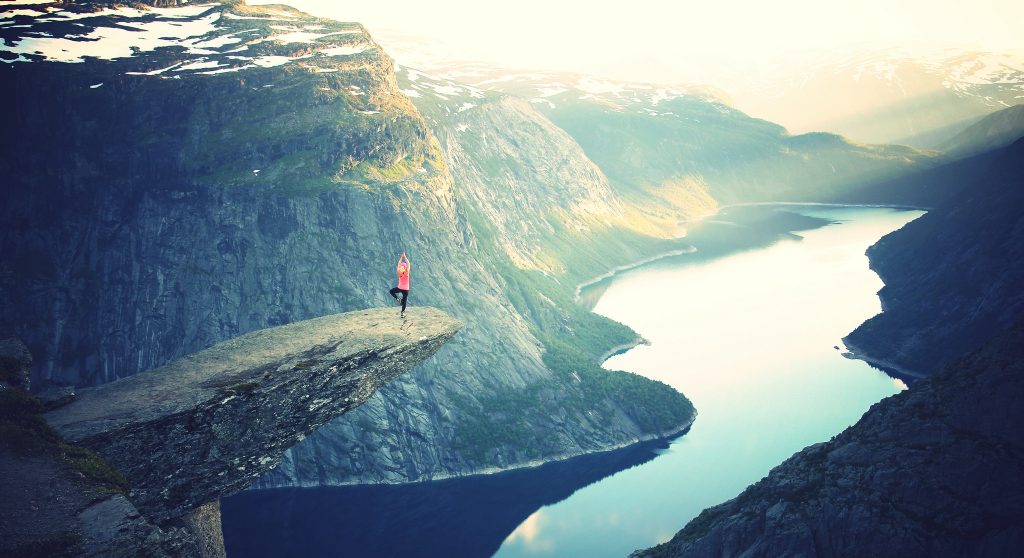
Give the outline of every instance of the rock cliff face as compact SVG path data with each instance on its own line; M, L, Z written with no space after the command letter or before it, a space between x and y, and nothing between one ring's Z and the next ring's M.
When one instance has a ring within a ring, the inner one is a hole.
M865 556L1000 557L1014 555L1024 544L1024 497L1020 483L1024 470L1024 361L1024 324L1019 324L938 374L916 383L911 389L874 405L858 423L829 441L803 449L734 499L703 512L667 543L632 554L636 557L807 556Z
M609 379L594 372L594 360L609 347L633 338L632 331L572 307L573 276L523 276L496 239L496 226L470 205L422 116L399 90L391 61L359 25L316 19L282 6L254 7L232 3L159 9L65 7L14 16L21 27L0 26L5 45L2 100L20 109L3 139L0 169L12 180L0 195L1 246L0 287L8 304L0 308L0 330L21 336L34 354L37 385L50 381L95 385L128 376L247 332L332 313L394 303L385 293L394 281L393 260L405 249L414 262L412 305L431 304L460 317L468 327L429 363L389 385L363 407L324 431L322 446L307 440L309 460L283 460L281 483L402 482L501 469L612 447L677 431L693 420L692 406L669 387L626 374ZM552 269L571 267L552 258L545 242L581 242L573 268L587 274L663 248L657 239L636 237L630 251L594 250L601 240L552 208L586 206L589 224L615 204L605 193L577 201L572 175L563 175L539 196L523 190L503 192L546 225L532 238L543 259L518 244L515 251ZM553 371L541 331L584 337L586 348ZM100 50L105 36L136 28L139 52ZM622 381L637 389L625 396L607 384ZM566 408L563 415L551 417L550 407ZM660 412L644 410L653 400Z
M88 447L113 463L129 479L132 502L148 517L159 522L182 516L195 508L241 490L278 463L280 454L328 421L359 406L384 385L432 355L456 333L462 324L434 308L411 308L404 320L385 309L338 314L249 333L150 371L97 387L81 390L75 402L46 414L46 419L67 441Z
M0 548L15 555L150 556L224 556L218 499L241 490L277 463L282 452L325 423L363 403L383 385L427 359L454 336L462 324L437 309L411 308L404 320L384 309L338 314L252 332L155 369L97 387L82 389L76 400L39 416L43 406L22 391L0 387L0 435L4 442L0 457L4 502L0 509Z
M869 204L885 198L858 197L862 188L872 182L921 170L944 160L938 154L897 145L866 145L829 133L790 134L778 124L750 116L724 102L713 91L603 81L581 76L537 73L519 74L490 69L455 67L450 71L483 87L497 88L522 97L569 134L619 191L631 199L668 206L685 215L699 207L700 199L708 196L721 203L764 201L834 201L847 195Z
M1024 140L1019 140L1011 146L988 156L966 161L966 181L957 192L923 217L884 237L868 250L871 266L886 283L879 293L885 311L862 324L844 340L851 349L865 358L913 375L924 375L941 368L953 358L980 344L1024 315L1024 268L1018 263L1024 260L1024 204Z
M607 265L623 263L679 245L626 227L623 220L631 213L613 192L602 173L567 135L522 101L428 76L403 66L398 72L399 86L411 97L435 134L457 187L456 197L467 218L466 226L479 234L474 240L475 256L492 271L500 299L494 311L512 310L530 330L528 358L513 356L511 371L507 362L467 374L456 386L440 379L385 388L385 395L319 432L289 452L278 469L260 481L257 486L310 485L439 478L474 472L490 472L615 447L680 431L694 419L693 408L666 388L633 375L596 371L595 360L612 345L634 339L631 331L580 309L573 301L575 283L604 272ZM509 329L492 330L482 315L477 328L468 328L462 336L475 335L474 346L482 348L503 341ZM473 315L488 311L492 294L478 285L464 308ZM651 219L639 219L651 235L659 231ZM556 336L573 347L569 352L551 342Z

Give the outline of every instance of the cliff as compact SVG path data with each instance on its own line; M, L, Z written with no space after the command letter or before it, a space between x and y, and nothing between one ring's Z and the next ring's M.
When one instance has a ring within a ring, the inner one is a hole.
M118 494L85 504L71 525L56 521L48 528L71 533L81 555L132 555L136 551L180 555L223 555L219 521L219 498L239 491L277 464L283 452L328 421L359 406L385 384L430 357L462 327L462 323L435 309L417 306L402 320L393 309L378 309L327 316L250 333L146 372L100 386L81 390L76 401L46 413L44 418L65 441L92 450L123 474L129 488L126 499ZM68 484L69 500L79 493L59 470L46 478L55 485ZM37 507L60 505L52 496L32 503ZM19 529L24 518L5 524L4 530Z
M283 462L281 483L401 482L500 470L614 447L679 431L694 418L688 401L669 387L635 376L596 371L596 360L607 348L635 337L632 331L574 308L572 292L577 279L535 268L600 270L661 249L659 243L635 235L630 250L592 250L603 241L589 226L616 204L599 191L576 202L576 179L599 176L584 158L562 175L552 168L542 195L530 191L537 181L466 185L421 114L398 86L393 63L360 25L316 18L289 8L228 2L147 10L137 7L20 6L11 26L0 26L3 88L0 100L21 108L8 122L10 133L0 138L0 171L11 180L0 193L0 295L0 333L19 336L32 350L34 387L53 382L89 386L117 380L257 329L387 303L397 254L405 250L414 262L412 305L433 305L465 319L468 328L427 363L388 385L362 407L320 431L301 463ZM513 260L494 238L519 232L480 213L492 193L495 200L523 200L521 214L536 215L525 242L510 243L521 258ZM577 366L552 370L539 322L587 349L564 360ZM549 243L577 244L572 265L554 259ZM637 388L625 397L608 387L615 381ZM586 209L587 220L575 220L559 207ZM525 177L524 159L510 159L509 167ZM517 272L522 261L534 266L526 276ZM566 409L553 418L550 407Z
M1024 231L1024 140L1019 140L1011 146L961 163L965 179L958 191L921 218L882 238L868 250L870 264L886 284L879 293L885 311L866 321L844 339L849 348L863 358L912 375L923 375L942 368L955 357L979 345L1024 315Z
M808 447L784 462L734 499L704 511L666 544L634 553L632 557L805 556L862 556L999 557L1013 555L1024 543L1024 500L1020 480L1024 474L1024 434L1019 427L1024 421L1024 324L1019 324L953 364L942 373L918 382L909 390L875 404L858 423L829 441Z
M458 73L461 79L476 79L482 86L495 87L527 97L535 108L570 135L624 196L641 203L666 206L688 217L700 212L701 200L709 198L723 204L764 201L800 201L833 202L850 196L860 203L877 203L878 198L862 195L861 190L874 182L913 173L942 162L940 153L896 145L872 145L855 142L831 133L792 134L778 124L750 116L723 101L720 96L698 88L622 83L569 75L521 74L475 69Z
M682 431L696 416L690 402L667 386L632 374L604 371L596 364L608 347L636 338L634 332L574 304L574 284L607 270L606 266L624 263L679 246L679 241L655 237L659 225L648 218L632 220L641 230L627 226L627 218L635 214L616 195L605 177L568 136L522 100L433 77L403 66L396 70L399 88L410 97L435 136L457 189L455 198L467 217L466 228L477 233L472 242L476 257L487 266L502 298L495 311L512 311L529 328L528 352L485 371L468 370L459 384L424 379L415 385L396 384L384 390L384 396L321 430L288 452L280 467L258 482L257 487L330 485L437 478L510 469L617 447ZM508 345L510 329L487 329L483 316L475 346ZM466 303L466 312L474 315L489 304L491 293L477 287Z

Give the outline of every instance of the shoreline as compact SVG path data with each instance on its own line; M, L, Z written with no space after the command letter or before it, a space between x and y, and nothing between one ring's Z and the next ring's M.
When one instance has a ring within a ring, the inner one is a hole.
M331 483L303 483L257 488L246 488L245 492L285 489L307 489L377 485L399 486L458 479L538 468L550 463L562 462L583 456L596 455L617 451L633 445L661 440L670 441L687 434L699 414L695 408L693 416L683 424L664 433L639 436L597 450L565 452L542 459L536 459L501 467L489 467L457 473L442 472L428 478L409 479L398 482L368 483L359 481ZM696 247L690 246L685 249L673 250L612 268L607 272L576 285L574 301L578 302L582 290L599 282L621 273L665 258L698 252ZM715 211L702 216L699 221L719 214L723 208L748 206L796 206L886 208L902 210L929 210L922 207L879 204L852 204L809 202L754 202L719 206ZM915 372L908 371L879 359L874 359L847 343L844 337L845 351L843 357L861 360L887 373L882 367L894 370L915 380L928 377ZM606 350L596 361L603 368L604 363L612 357L629 351L641 345L651 345L650 341L638 334L634 340L615 345Z
M910 370L884 359L872 357L862 349L854 345L848 344L846 337L841 340L844 345L846 350L840 354L849 359L860 360L896 379L903 380L908 379L914 382L930 377L929 375L916 371Z
M578 283L575 289L574 301L578 302L581 294L582 290L622 272L630 270L665 258L694 253L697 252L697 248L693 246L689 246L684 249L673 250L662 253L627 264L623 264L612 268L607 272L591 279Z
M637 337L632 341L618 344L613 346L604 352L598 359L598 365L604 368L604 363L612 357L629 351L641 345L650 346L651 342L645 338L637 334Z
M390 482L372 483L360 482L321 484L307 483L258 488L248 487L242 492L249 492L285 489L312 489L336 487L373 486L383 485L390 486L404 486L438 481L455 480L538 468L548 464L562 462L585 456L594 456L624 449L638 444L663 440L670 441L686 434L692 426L698 414L695 409L693 416L686 423L672 429L665 433L640 436L602 449L591 451L569 452L545 459L537 459L515 464L507 467L491 467L473 470L459 474L440 473L435 476L399 482Z
M933 209L932 207L898 204L856 204L832 202L815 202L779 201L777 202L749 202L730 204L719 206L719 210L734 207L769 206L775 205L786 206L834 207L867 208L884 208L902 210L914 210L929 211Z

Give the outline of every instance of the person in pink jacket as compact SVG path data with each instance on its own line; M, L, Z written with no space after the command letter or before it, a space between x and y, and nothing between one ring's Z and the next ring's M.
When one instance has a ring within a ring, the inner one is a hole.
M398 286L389 291L390 295L397 301L400 301L402 307L400 317L405 318L406 304L410 287L410 278L411 264L404 251L400 257L397 264ZM400 300L396 294L401 293L402 296Z

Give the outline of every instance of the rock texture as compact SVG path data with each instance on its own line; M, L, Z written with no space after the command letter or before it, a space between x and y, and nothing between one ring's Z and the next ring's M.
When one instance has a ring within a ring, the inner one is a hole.
M471 295L447 301L475 324L459 337L470 347L442 376L431 371L395 382L369 403L318 432L287 453L279 468L258 482L257 487L332 485L433 479L510 469L617 447L678 432L694 420L692 405L668 387L633 375L597 371L595 363L612 346L634 339L635 334L574 304L574 284L607 271L607 266L634 261L680 246L679 241L651 236L665 230L621 201L604 176L572 139L522 100L441 79L404 67L397 69L398 86L411 97L438 140L454 184L457 207L464 213L466 231L474 231L469 255L486 267L489 277L472 276ZM567 366L552 368L552 336L577 350L559 360ZM466 280L450 268L445 275L459 284ZM518 321L505 322L506 311Z
M251 480L275 465L284 450L327 421L359 405L385 383L416 366L454 336L462 324L437 309L417 307L402 319L390 308L334 315L250 333L154 370L81 392L81 398L42 415L45 406L22 390L9 388L0 392L0 486L5 496L0 502L0 554L104 557L179 556L221 558L225 555L218 498L245 488Z
M433 308L413 308L402 321L391 308L333 315L249 333L151 371L80 392L77 402L47 413L46 419L66 440L90 448L113 463L128 479L131 487L130 498L143 514L157 523L182 516L200 506L240 490L277 464L282 452L325 423L363 403L384 384L431 356L460 329L462 323Z
M306 471L295 475L285 462L282 482L401 482L497 470L613 447L683 428L693 416L685 398L664 385L630 377L641 389L617 400L608 396L598 377L554 373L547 365L538 316L545 316L544 330L587 337L593 347L572 360L590 366L606 348L634 337L631 331L573 308L571 293L577 279L557 274L524 276L496 239L496 227L476 212L422 116L397 86L393 63L360 25L315 18L282 6L264 7L232 3L183 6L195 14L77 15L72 26L39 7L40 17L18 16L29 27L3 28L1 54L35 32L74 36L126 25L159 24L160 35L206 22L210 32L170 46L112 60L91 59L64 64L22 53L18 62L0 65L0 101L23 108L9 121L10 133L0 137L0 172L12 180L0 193L0 293L0 331L20 335L36 357L34 378L84 386L112 382L256 329L393 302L385 293L394 283L393 263L403 249L413 260L411 305L433 305L465 320L468 326L431 361L386 387L363 408L337 421L295 466ZM656 239L631 236L629 250L593 250L601 239L551 208L575 207L574 175L553 170L543 196L521 190L537 183L515 180L501 199L522 199L522 213L537 215L536 244L544 259L515 247L551 269L571 267L592 273L662 249ZM637 420L650 400L669 398L675 419L659 425ZM544 246L551 241L577 245L575 263L557 262ZM605 212L603 196L585 197L590 223ZM507 434L502 440L486 438L487 431ZM551 406L568 409L553 419Z
M29 391L31 383L31 376L32 358L28 349L20 339L16 338L0 339L0 389L11 387Z
M858 556L1001 557L1015 555L1024 544L1024 436L1019 426L1024 423L1024 324L1020 324L950 366L947 370L873 406L858 423L829 441L803 449L733 500L704 511L668 543L632 554L636 557L695 557Z
M1024 143L1024 138L1005 149L966 162L968 173L959 191L925 215L883 238L868 250L871 266L886 284L879 293L885 311L866 321L844 340L849 348L865 359L917 376L941 369L953 358L977 346L1024 315L1024 230Z

